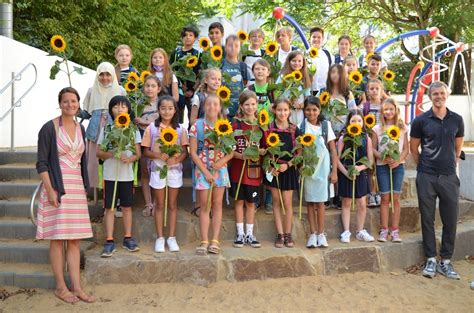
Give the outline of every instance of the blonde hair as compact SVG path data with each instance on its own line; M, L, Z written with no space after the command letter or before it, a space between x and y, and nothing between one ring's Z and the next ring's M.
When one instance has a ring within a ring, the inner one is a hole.
M121 50L125 50L124 49L129 51L131 56L131 60L133 57L133 53L130 47L131 46L129 46L125 44L121 44L117 46L114 52L114 55L116 59L118 54ZM120 82L120 71L121 71L120 67L118 63L117 62L114 68L118 79Z
M258 28L256 29L254 29L249 32L249 37L255 35L260 34L264 39L265 35L263 31L261 30L263 29Z
M380 122L382 129L382 131L384 131L388 128L387 121L383 113L385 106L390 105L394 106L395 110L395 114L394 118L396 121L395 125L399 127L401 130L405 130L406 126L404 122L400 117L400 109L395 99L391 98L386 98L383 102L380 108Z
M304 56L303 52L296 50L291 52L290 52L287 57L282 69L281 72L282 77L289 74L294 71L291 68L290 63L295 57L299 55L302 57L303 61L303 65L300 71L302 71L301 72L303 76L302 80L304 88L309 88L311 85L311 79L309 75L307 66L307 62Z
M198 89L199 91L203 92L207 92L207 88L208 88L206 81L211 72L215 72L220 74L222 78L222 75L220 69L214 67L206 69L202 73L202 81Z
M152 60L154 55L157 53L161 53L162 54L164 58L163 73L163 77L162 82L165 87L170 88L172 84L172 81L173 73L170 66L168 56L165 50L161 48L156 48L151 51L149 59L148 69L152 74L156 74L156 72L153 66Z
M281 34L286 34L290 39L291 41L293 34L293 32L291 28L287 27L283 27L281 28L277 31L275 36L277 37Z

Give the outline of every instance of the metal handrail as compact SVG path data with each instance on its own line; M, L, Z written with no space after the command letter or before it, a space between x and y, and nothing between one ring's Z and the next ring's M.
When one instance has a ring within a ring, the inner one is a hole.
M37 226L37 223L34 208L35 210L35 200L38 193L40 191L43 184L41 181L36 188L32 196L30 203L30 217L32 222L34 226Z
M19 99L12 103L11 107L9 108L5 114L0 117L0 122L8 116L15 108L20 106L21 104L22 99L27 95L36 84L37 80L37 70L36 66L32 63L29 63L19 72L0 90L0 94L1 94L11 86L13 85L15 81L20 80L21 78L22 73L26 71L30 66L33 67L35 74L34 81L31 86L27 89Z

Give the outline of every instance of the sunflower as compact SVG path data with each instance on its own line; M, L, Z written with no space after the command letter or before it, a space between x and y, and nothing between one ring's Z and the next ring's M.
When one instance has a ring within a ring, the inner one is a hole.
M211 45L211 42L209 38L205 37L201 37L199 40L199 47L204 51L210 50L209 49Z
M391 140L398 141L400 136L400 130L398 126L392 125L394 126L389 127L386 131Z
M358 124L352 123L347 126L347 130L348 134L352 137L356 137L362 134L362 129L360 125Z
M303 77L302 72L298 70L294 70L292 74L296 81L301 81L301 80Z
M266 144L267 142L268 146L273 147L277 146L280 142L280 138L279 138L278 134L274 133L270 133L266 140Z
M374 52L371 52L367 54L365 58L366 62L368 63L371 56L374 55Z
M237 36L241 42L242 43L248 40L249 36L248 33L243 30L240 30L237 34Z
M269 114L267 110L264 109L260 111L258 117L259 124L260 126L264 126L268 125L270 121Z
M128 113L122 113L118 115L115 120L115 126L119 128L121 128L128 127L131 121L130 117Z
M393 81L395 77L395 76L394 72L390 70L386 70L383 75L384 80L389 81Z
M349 73L349 80L353 82L353 83L357 85L361 84L361 83L363 79L362 74L358 71L356 70Z
M132 71L131 73L130 71L127 77L127 80L130 81L136 81L140 79L140 78L137 73Z
M367 114L364 118L365 126L371 129L375 126L376 122L376 118L374 114L370 113L371 114Z
M316 58L318 56L319 52L319 50L315 47L311 47L308 52L309 56L312 58Z
M331 96L329 92L325 91L321 93L319 97L320 101L322 105L326 105L329 101Z
M283 79L285 81L289 81L287 80L293 79L295 78L294 73L293 71L292 73L290 73L284 76Z
M191 56L191 57L187 59L186 63L186 67L190 68L194 68L198 63L198 58L195 56Z
M214 61L219 61L221 60L223 55L223 51L221 46L213 46L210 51L211 56Z
M226 102L230 100L231 92L229 88L225 86L222 86L218 88L216 92L217 96L219 97L222 102Z
M147 70L146 70L142 72L140 76L140 80L144 83L147 76L151 75L151 72Z
M178 139L178 134L176 130L170 127L166 127L161 131L160 138L164 145L169 146L176 144Z
M59 52L64 52L67 46L66 42L62 36L60 35L55 35L51 37L50 43L51 47L54 51Z
M314 144L316 137L314 135L310 134L304 134L304 135L300 137L299 142L304 146L310 146Z
M275 41L271 41L266 45L265 54L272 56L278 51L278 45Z
M226 119L218 119L215 124L215 130L218 136L222 136L231 135L233 132L232 126L230 122Z
M125 89L128 93L136 91L138 88L138 86L135 81L129 80L125 83Z

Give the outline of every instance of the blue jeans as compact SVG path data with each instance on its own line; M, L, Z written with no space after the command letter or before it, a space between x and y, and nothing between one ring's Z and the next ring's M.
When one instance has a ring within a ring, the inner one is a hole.
M376 168L377 181L379 189L379 194L386 194L390 193L390 169L388 165L377 165ZM405 169L404 171L404 164L400 164L400 165L392 170L392 174L393 192L396 193L402 193L402 188Z

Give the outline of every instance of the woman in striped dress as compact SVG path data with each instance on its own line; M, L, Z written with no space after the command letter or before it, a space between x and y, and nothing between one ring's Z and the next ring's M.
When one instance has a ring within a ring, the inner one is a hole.
M74 89L69 87L61 90L58 97L61 115L45 124L41 129L38 135L38 155L36 167L43 183L38 212L38 224L36 238L50 240L50 260L56 283L55 295L60 299L68 303L74 303L81 300L92 304L96 298L83 292L80 282L80 239L92 237L92 233L85 191L88 183L87 168L85 153L85 132L83 126L77 123L74 118L79 108L79 93ZM63 266L64 262L63 247L63 241L67 241L66 257L71 281L71 291L65 284Z

